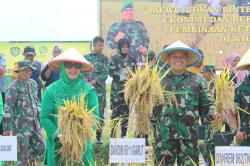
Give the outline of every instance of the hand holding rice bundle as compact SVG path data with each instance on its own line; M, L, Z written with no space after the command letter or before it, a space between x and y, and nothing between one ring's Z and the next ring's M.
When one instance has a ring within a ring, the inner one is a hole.
M230 77L230 69L228 68L224 69L223 69L218 78L215 79L215 104L217 112L218 112L225 115L226 119L227 117L227 112L225 111L229 110L234 111L234 87L233 78ZM212 133L214 133L220 130L223 124L223 121L214 120L212 124Z
M93 65L89 62L75 49L71 48L49 61L48 65L54 70L60 70L60 79L47 87L43 95L41 111L40 115L41 119L41 123L47 135L46 150L47 155L46 160L47 166L68 165L81 165L90 166L94 165L94 160L92 142L93 137L95 134L94 130L99 118L98 96L94 87L85 81L80 73L84 73L93 71Z
M87 104L84 98L84 94L77 102L75 98L71 101L67 100L65 100L65 106L63 106L59 107L58 118L58 127L59 131L62 135L63 136L66 143L65 143L59 151L60 154L61 152L62 160L66 162L66 163L71 162L72 166L74 162L81 163L82 163L82 152L85 151L87 144L89 140L94 140L95 138L95 133L94 128L98 127L97 126L97 123L95 119L95 117L93 113L94 108L93 107L90 111L86 106Z
M125 101L129 104L131 112L133 110L134 110L137 117L136 120L136 124L137 128L136 131L136 135L143 135L148 134L151 128L151 123L150 119L153 111L153 108L164 101L164 91L162 86L161 85L161 79L169 72L166 72L161 78L159 75L158 66L153 66L148 63L146 63L145 67L138 67L135 72L131 71L131 76L127 81L125 85L124 92Z

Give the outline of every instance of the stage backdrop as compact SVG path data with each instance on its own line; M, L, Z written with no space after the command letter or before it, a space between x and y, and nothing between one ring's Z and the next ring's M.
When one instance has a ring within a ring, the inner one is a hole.
M237 2L228 0L221 0L222 6L222 15L217 18L215 17L210 17L210 13L216 15L217 10L219 7L211 5L208 8L209 5L207 0L198 0L193 2L188 8L182 9L183 13L189 13L189 17L179 16L176 14L181 10L173 3L177 0L157 0L134 0L134 19L143 22L147 30L150 40L150 44L149 49L153 50L157 52L165 45L171 44L177 40L180 40L192 46L193 47L201 49L204 53L206 62L214 64L218 67L223 67L223 62L228 55L233 52L239 52L242 56L250 47L250 16L241 16L247 13L250 15L250 6L247 6L236 8ZM113 23L121 20L121 13L120 8L124 1L110 0L101 0L101 20L102 34L105 39L110 27ZM109 54L111 50L105 49L106 53Z

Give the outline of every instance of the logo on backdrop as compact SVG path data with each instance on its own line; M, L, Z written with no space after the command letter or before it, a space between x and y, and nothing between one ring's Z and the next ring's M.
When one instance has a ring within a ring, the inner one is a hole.
M48 48L46 46L42 46L38 48L39 55L43 56L47 56L46 55L48 52Z
M18 47L11 47L10 49L11 55L15 57L19 55L20 53L20 48Z

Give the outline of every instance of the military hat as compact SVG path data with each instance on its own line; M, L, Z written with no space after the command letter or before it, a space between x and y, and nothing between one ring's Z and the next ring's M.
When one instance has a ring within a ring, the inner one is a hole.
M132 0L127 0L122 4L121 8L121 12L122 12L127 8L134 8L134 5Z
M27 60L22 60L17 62L18 66L19 67L15 70L13 71L18 72L19 72L25 69L25 68L29 68L33 70L34 70L34 66L33 68L31 61Z
M190 47L178 40L178 41L175 42L162 50L158 52L157 57L160 57L161 59L161 61L167 62L168 57L170 56L171 52L179 50L186 52L188 56L188 62L187 67L193 66L200 63L201 59L201 55L197 50Z

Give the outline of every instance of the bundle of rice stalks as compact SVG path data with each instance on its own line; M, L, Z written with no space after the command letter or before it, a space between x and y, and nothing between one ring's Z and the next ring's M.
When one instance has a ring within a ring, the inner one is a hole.
M215 104L217 112L221 113L226 115L226 110L230 110L234 111L234 87L233 78L230 77L230 68L225 68L227 69L223 69L219 76L215 80ZM223 122L222 121L214 120L212 124L212 133L214 133L220 130L223 124Z
M62 146L58 152L61 155L62 161L66 163L63 165L74 165L78 163L82 164L83 153L85 150L89 141L95 139L95 132L94 130L97 126L97 122L93 113L94 108L90 110L88 110L86 100L85 102L84 95L81 95L77 101L74 97L72 101L68 100L63 101L65 102L63 107L59 107L58 116L58 127L59 131L62 135L66 143Z
M140 136L141 135L149 134L151 127L151 123L150 119L153 112L153 108L164 101L164 90L162 86L161 85L161 79L165 77L165 76L170 70L166 71L164 75L160 77L160 70L158 70L158 64L155 66L150 65L148 61L144 67L138 67L135 72L131 71L131 76L127 81L125 84L124 93L125 101L129 104L130 110L131 111L135 111L136 119L136 126L137 128L135 133Z

